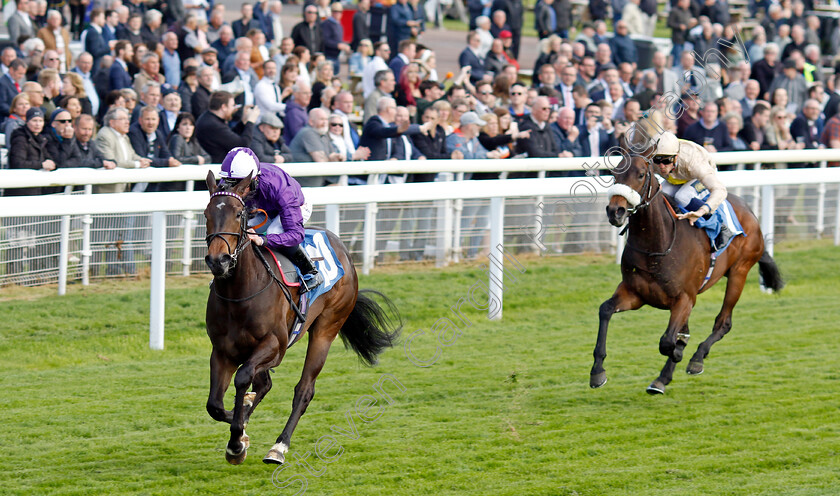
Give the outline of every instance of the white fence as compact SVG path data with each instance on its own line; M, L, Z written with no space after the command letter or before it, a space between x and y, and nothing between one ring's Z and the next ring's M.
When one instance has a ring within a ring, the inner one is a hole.
M305 195L313 204L322 206L326 227L340 233L340 206L363 206L362 225L362 271L367 274L373 265L376 252L377 207L382 204L396 203L408 205L423 201L437 225L435 232L436 257L440 265L458 257L461 234L459 216L465 202L490 200L489 225L491 246L500 261L505 225L505 203L531 205L513 226L508 222L508 235L517 233L531 239L532 247L544 240L539 228L551 223L542 203L558 199L584 204L594 200L592 193L601 194L600 202L591 204L602 208L606 178L587 177L545 178L545 171L536 179L470 181L305 188ZM71 217L81 215L82 277L85 284L90 254L90 215L152 214L151 266L152 276L152 310L150 320L150 347L163 347L163 304L167 230L166 213L180 215L185 220L182 252L185 272L189 270L193 241L194 213L203 210L207 202L207 192L115 194L0 198L0 217L29 217L59 216L59 293L64 294L67 277ZM718 164L750 163L751 169L758 160L769 162L796 161L822 162L822 168L803 169L721 172L721 179L732 190L750 195L772 251L775 207L775 186L816 185L816 231L821 234L825 224L828 184L840 184L840 168L825 168L825 160L840 160L840 150L813 150L792 152L741 152L716 154ZM372 181L381 173L451 172L456 173L483 171L582 170L584 163L595 164L599 158L587 159L531 159L500 161L461 161L369 162L358 164L290 164L283 167L295 176L369 174ZM0 171L0 188L42 186L61 184L87 185L120 182L147 182L203 179L208 169L204 167L183 167L170 169L120 170L107 171L68 169L48 173L33 171ZM606 226L602 212L590 208L589 214L597 216L600 231L611 233L618 254L622 247L615 230ZM834 217L835 244L840 244L840 200L838 194ZM492 266L497 271L496 278L501 279L501 267ZM451 179L454 174L441 174Z

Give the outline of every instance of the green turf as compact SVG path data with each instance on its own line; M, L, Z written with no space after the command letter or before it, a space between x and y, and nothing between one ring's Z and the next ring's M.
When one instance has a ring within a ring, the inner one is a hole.
M619 269L605 257L520 258L527 271L507 291L502 322L490 322L476 309L463 311L470 322L429 368L414 367L401 346L384 354L380 366L369 370L337 342L317 383L316 394L293 439L292 450L299 456L315 452L317 439L332 433L341 444L341 457L329 464L309 456L316 478L295 462L275 477L278 483L296 475L308 482L307 494L360 495L836 495L838 460L838 309L840 250L825 243L778 247L777 259L789 283L782 296L768 296L758 292L755 270L735 314L733 331L712 349L703 376L688 377L682 363L665 397L650 397L643 391L665 362L656 349L668 315L649 308L616 316L612 323L606 365L610 381L600 390L589 390L588 382L599 304L613 292ZM208 385L209 344L203 329L207 276L167 281L166 351L148 351L148 282L106 283L88 288L71 286L66 297L56 298L50 289L2 289L0 331L0 400L5 420L0 425L0 486L4 495L294 494L297 489L272 486L272 468L259 461L283 429L306 345L294 346L273 376L275 386L250 421L251 454L242 466L229 466L223 459L228 426L212 421L204 410ZM376 274L362 279L362 286L379 288L396 301L406 322L405 336L451 314L449 308L484 276L478 267L428 268ZM392 400L376 421L364 422L353 412L358 400L372 394L381 374L393 374L406 391L385 383ZM691 352L707 334L722 299L722 287L716 287L701 297L693 314ZM419 335L412 350L417 359L429 359L434 351L432 334ZM359 435L355 440L330 430L348 430L348 410Z

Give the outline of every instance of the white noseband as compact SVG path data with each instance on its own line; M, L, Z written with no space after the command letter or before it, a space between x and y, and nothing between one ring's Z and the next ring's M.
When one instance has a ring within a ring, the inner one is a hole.
M637 192L625 184L621 184L615 183L608 189L607 194L608 198L615 196L620 196L625 198L630 205L631 208L634 208L641 203L641 198L638 192Z

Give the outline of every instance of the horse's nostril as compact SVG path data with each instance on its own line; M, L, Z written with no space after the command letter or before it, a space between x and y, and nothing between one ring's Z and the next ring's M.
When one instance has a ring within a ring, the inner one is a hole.
M616 209L616 214L618 217L622 217L626 213L626 209L623 207L618 207L617 211Z
M229 265L232 261L232 257L228 254L223 254L220 258L219 260L221 264L225 265Z

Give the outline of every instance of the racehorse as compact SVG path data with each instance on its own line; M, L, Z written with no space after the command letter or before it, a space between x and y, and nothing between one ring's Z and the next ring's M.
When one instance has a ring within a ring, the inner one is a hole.
M296 313L284 294L295 297L298 288L282 286L247 235L248 212L245 206L252 177L245 178L232 187L226 185L218 186L212 171L206 176L210 199L206 210L208 255L204 258L214 277L206 309L206 328L213 347L210 360L211 380L207 411L214 420L230 423L231 436L226 449L226 460L232 464L240 464L246 458L249 439L245 432L250 416L271 388L270 369L279 365L285 354ZM365 290L359 293L357 275L348 251L334 234L324 231L346 273L327 293L317 298L309 308L301 334L309 331L309 340L301 378L295 388L291 414L282 432L264 459L265 463L283 464L294 429L313 397L315 381L324 364L332 342L340 334L345 346L353 349L364 364L373 365L382 351L394 344L401 327L394 325L383 307L368 296L371 292L382 297L393 315L400 318L392 302L379 293ZM235 403L232 411L225 410L223 399L234 373Z
M728 278L722 307L716 318L711 335L701 343L690 360L686 372L691 375L702 374L705 360L712 345L728 333L732 325L732 312L741 295L750 269L758 262L760 275L765 287L778 291L784 284L774 260L765 250L764 241L758 221L745 202L732 193L727 196L747 236L736 236L726 250L717 257L713 271L709 274L712 253L709 239L704 230L691 226L687 220L677 220L672 201L662 193L650 161L655 151L655 144L648 140L644 149L635 145L642 139L633 140L633 147L622 138L621 147L627 154L614 172L615 184L624 184L638 194L633 203L621 195L611 195L606 211L610 223L615 226L627 225L628 235L621 262L622 281L612 296L600 306L599 315L600 322L589 386L595 388L603 386L607 379L603 364L606 354L606 340L609 321L613 313L638 309L645 304L670 311L670 320L659 344L660 353L668 358L659 376L647 389L648 394L663 394L671 381L676 364L680 362L690 334L688 322L698 294L708 289L724 276Z

